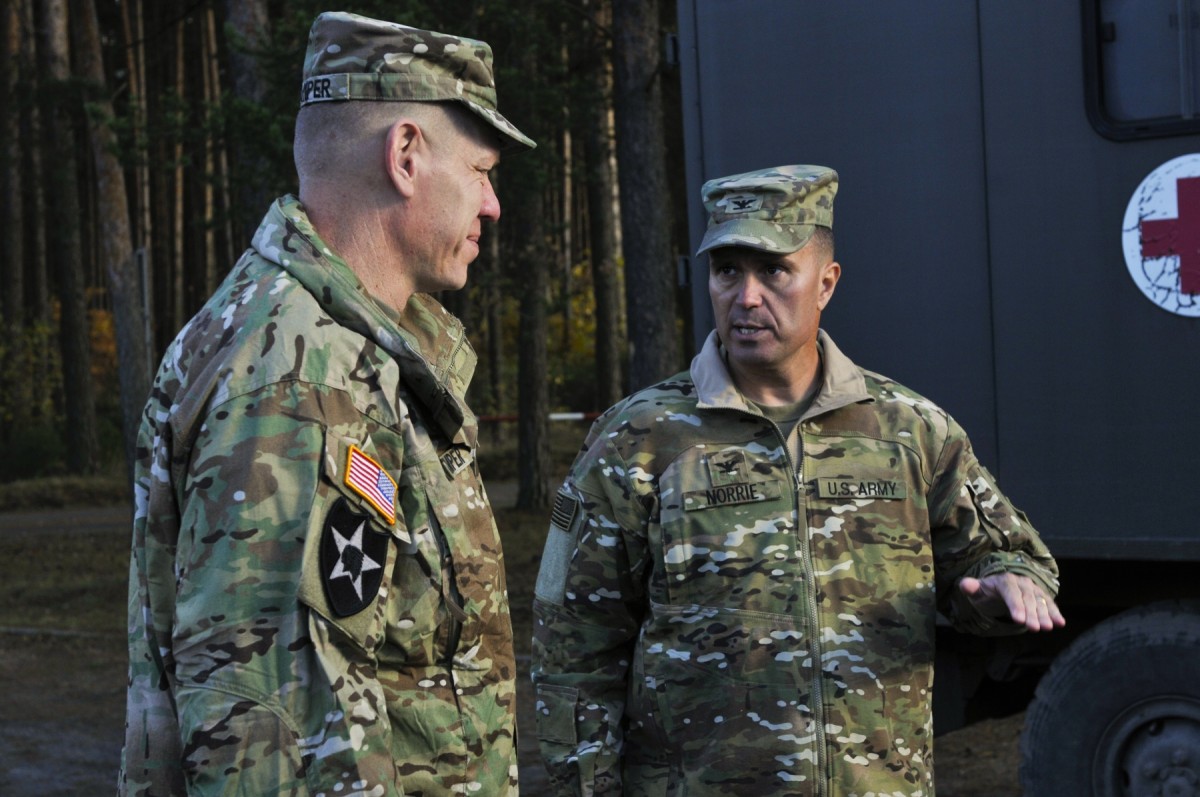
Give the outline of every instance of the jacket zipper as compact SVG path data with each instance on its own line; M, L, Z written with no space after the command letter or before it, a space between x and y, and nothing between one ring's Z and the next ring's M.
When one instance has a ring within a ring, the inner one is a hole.
M450 616L450 626L443 663L453 680L453 659L460 641L463 625L467 618L465 611L462 607L462 598L457 586L452 555L440 524L435 516L431 514L431 523L438 543L441 560L440 565L442 573L442 597Z
M803 419L798 420L793 432L798 435L799 461L793 462L787 440L777 423L764 416L764 420L771 424L782 443L782 450L793 476L793 498L795 510L797 541L807 596L810 653L812 664L811 705L816 743L815 782L814 797L822 797L827 794L827 777L828 761L822 692L822 662L819 621L817 609L817 590L815 569L812 560L808 531L806 506L802 499L803 483L802 465L804 453L804 438L802 432Z
M815 797L823 797L827 792L829 762L823 700L823 659L817 601L818 586L815 568L812 558L811 544L807 520L807 509L801 498L803 487L802 466L796 465L796 489L797 521L801 536L803 569L807 580L807 593L811 638L810 647L812 658L812 713L814 720L817 749ZM804 456L804 439L800 420L795 430L797 435L801 464Z

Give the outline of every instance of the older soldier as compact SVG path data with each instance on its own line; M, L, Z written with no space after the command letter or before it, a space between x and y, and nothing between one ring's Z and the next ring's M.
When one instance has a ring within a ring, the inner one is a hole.
M999 491L955 421L927 399L850 361L818 324L840 276L831 238L837 174L820 166L787 166L710 181L703 190L711 221L699 251L710 253L709 288L717 325L688 371L629 397L597 421L557 498L537 585L534 665L541 750L561 795L933 795L931 696L935 616L939 608L960 628L981 634L1049 630L1064 623L1055 603L1057 568L1035 531Z
M294 147L301 190L272 204L249 249L211 299L172 343L157 376L140 433L129 607L131 664L120 793L279 795L516 794L514 658L500 541L474 460L478 423L463 399L476 361L460 324L425 293L462 287L479 247L482 221L501 213L488 176L501 151L534 145L497 112L490 48L482 42L339 13L325 13L311 27Z

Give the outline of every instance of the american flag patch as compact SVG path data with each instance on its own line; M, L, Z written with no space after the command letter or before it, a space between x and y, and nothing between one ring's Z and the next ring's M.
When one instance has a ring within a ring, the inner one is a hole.
M389 525L394 524L395 520L394 502L396 493L396 483L378 463L355 446L350 445L344 483L365 499L387 519Z

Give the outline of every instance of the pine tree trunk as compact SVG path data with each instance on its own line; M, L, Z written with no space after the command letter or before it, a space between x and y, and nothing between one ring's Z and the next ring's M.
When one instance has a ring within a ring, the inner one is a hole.
M588 26L586 41L590 50L587 62L592 83L587 101L583 106L587 117L584 121L587 169L587 199L590 259L595 309L595 340L594 357L596 377L595 405L591 409L605 409L620 400L623 390L621 359L620 300L620 276L617 264L616 210L613 199L615 178L612 167L612 153L610 55L607 30L611 21L611 9L606 2L600 2L596 12L596 23Z
M212 294L223 275L234 265L234 250L228 150L228 137L222 134L216 142L211 141L214 134L210 129L210 146L212 154L213 181L219 193L221 208L219 226L221 245L208 253L205 296ZM210 5L205 14L206 25L205 34L206 85L208 102L219 111L223 103L218 47L218 31L215 12ZM210 224L217 224L217 216L210 216Z
M23 339L25 294L24 227L20 124L19 69L5 69L4 74L3 101L7 112L0 116L0 219L0 229L5 230L3 264L0 268L0 287L3 297L0 312L7 340L16 343ZM6 0L0 11L0 56L5 64L18 64L21 51L21 10L19 0Z
M488 381L487 390L488 400L485 406L493 413L498 413L503 405L502 375L504 350L503 343L502 317L501 264L500 238L497 230L491 229L486 234L488 253L488 276L484 288L487 338L485 344ZM500 435L494 434L493 442L497 441ZM499 426L493 425L493 430L497 430Z
M55 243L54 254L60 304L60 349L62 354L66 425L67 466L73 473L88 474L96 472L98 457L94 389L91 375L88 320L85 294L84 255L81 242L80 225L81 214L76 169L76 145L70 110L74 105L74 97L68 91L70 68L66 0L39 0L41 12L39 20L45 45L39 51L42 73L48 80L45 105L47 160L51 201L47 220Z
M49 325L51 320L48 256L46 243L45 198L46 185L43 164L42 129L42 110L36 98L40 97L39 87L44 82L37 65L37 51L42 45L36 34L33 0L21 0L21 17L22 41L35 43L21 53L19 68L27 88L21 121L21 138L30 144L25 147L23 164L25 203L28 219L25 225L26 234L25 259L31 284L28 297L31 311L26 314L29 323ZM48 363L48 353L42 356L42 365Z
M179 330L187 317L185 306L185 292L186 276L185 220L186 172L183 165L185 155L182 131L178 131L174 146L174 165L172 184L173 198L172 211L171 304L171 330ZM176 95L181 98L186 97L184 23L178 20L175 25L175 55L174 76Z
M150 289L151 317L155 320L152 332L154 341L153 350L156 354L163 352L178 330L172 307L173 285L173 171L169 166L173 157L174 144L168 135L148 136L145 143L147 160L152 166L149 175L148 209L153 236L146 239L152 265ZM159 0L133 0L140 5L139 40L143 49L145 88L146 116L148 125L163 127L165 99L174 83L171 55L174 51L174 37L170 35L172 21L177 14L177 3L164 3Z
M571 351L573 319L572 294L574 255L574 226L575 222L574 207L574 144L570 124L569 107L564 107L560 140L560 166L561 174L559 199L561 208L559 224L560 233L558 237L563 321L561 350L565 359ZM562 57L565 65L570 59L565 43L562 48Z
M548 325L547 321L550 284L555 266L554 206L550 198L557 190L558 149L554 121L563 104L563 99L541 91L509 92L506 107L514 119L521 119L524 131L540 144L539 148L503 161L502 240L506 269L519 301L517 369L518 451L516 467L518 479L517 509L541 510L549 507L548 479L550 475ZM553 70L543 69L539 53L558 53L560 41L530 21L529 41L511 67L518 73L508 83L514 86L540 86Z
M676 324L676 271L671 249L672 197L667 184L662 90L660 83L659 0L613 0L615 99L620 196L630 351L630 388L639 389L671 375L680 367L680 347Z
M549 413L546 300L551 262L550 253L546 251L543 200L539 192L530 192L518 200L513 225L525 243L520 264L521 271L518 376L518 484L517 509L534 510L549 508L547 480L550 473L548 417Z
M151 207L151 178L147 154L140 149L145 146L147 119L147 98L144 37L144 15L142 11L142 0L131 0L122 4L122 19L125 42L126 66L129 77L128 83L130 112L132 124L131 136L142 154L133 170L135 185L136 209L132 242L135 247L135 269L139 291L139 315L144 325L140 332L145 359L144 367L148 375L152 372L157 354L153 334L153 271L151 267L153 231L153 215Z
M270 24L266 0L225 0L227 22L232 34L229 41L228 54L233 95L241 101L255 105L263 105L269 88L256 54L271 40ZM237 177L236 206L234 233L248 243L272 198L258 177L265 169L261 159L235 146L233 170Z
M5 257L0 262L0 325L0 371L7 376L0 384L0 444L10 443L14 432L28 423L30 408L26 375L28 338L25 326L25 264L24 253L25 227L22 170L21 106L23 98L19 93L21 85L19 68L5 70L3 102L10 111L0 119L0 227L5 230ZM17 0L10 0L0 11L0 55L6 64L19 64L21 55L21 8Z
M204 167L201 199L203 231L198 237L198 247L201 251L202 273L202 295L209 296L216 286L217 265L216 260L216 186L217 182L215 134L210 122L205 124L205 136L203 144L203 159ZM201 80L204 106L220 111L220 88L216 81L217 71L213 62L216 53L215 34L215 15L210 5L203 13L204 21L200 34Z
M91 102L99 112L89 115L89 128L97 181L100 241L112 299L117 348L123 431L127 474L131 479L134 460L134 445L142 410L149 393L150 379L144 333L145 325L138 274L134 258L124 171L115 153L116 135L104 121L113 117L113 107L107 93L97 16L94 0L71 0L71 17L79 71L93 92Z

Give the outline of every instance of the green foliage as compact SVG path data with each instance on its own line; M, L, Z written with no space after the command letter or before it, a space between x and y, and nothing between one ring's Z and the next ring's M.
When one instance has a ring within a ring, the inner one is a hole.
M62 399L64 388L55 323L36 322L18 329L8 329L0 337L0 401L0 442L6 454L0 460L0 483L58 475L63 472L66 453L63 434L69 421L63 414ZM106 467L119 467L123 461L116 351L111 312L93 309L89 313L90 355L97 405L98 433ZM6 326L0 318L0 330Z
M56 415L54 397L62 394L62 370L59 357L58 337L53 326L47 323L35 322L18 329L8 328L0 338L0 372L5 376L0 381L0 431L0 443L4 443L8 449L5 458L8 462L0 468L12 468L16 459L11 448L17 435L29 435L36 427L52 425ZM5 329L4 320L0 319L0 329Z

